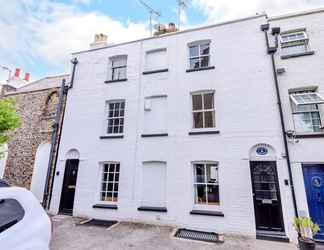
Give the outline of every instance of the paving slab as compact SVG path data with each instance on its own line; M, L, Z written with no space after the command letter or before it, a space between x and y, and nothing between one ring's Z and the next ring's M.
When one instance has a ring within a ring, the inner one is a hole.
M52 250L117 250L179 250L183 249L188 250L240 250L294 250L299 249L293 244L259 240L252 238L240 236L235 236L225 235L225 243L208 243L182 239L178 239L173 237L176 228L133 223L121 222L108 229L97 226L87 226L77 225L83 218L74 218L67 216L54 216L52 219L54 224L53 235L50 248Z

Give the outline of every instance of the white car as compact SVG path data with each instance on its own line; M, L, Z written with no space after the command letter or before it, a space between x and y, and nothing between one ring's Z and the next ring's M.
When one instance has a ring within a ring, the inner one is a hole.
M34 195L26 189L17 187L0 187L0 248L8 250L48 250L52 231L51 224L51 220Z

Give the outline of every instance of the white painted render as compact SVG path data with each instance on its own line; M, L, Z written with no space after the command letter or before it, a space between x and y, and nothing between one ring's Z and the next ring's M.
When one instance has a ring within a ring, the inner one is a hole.
M290 187L283 182L289 178L285 157L270 57L266 52L266 46L264 36L260 29L261 24L268 23L265 16L258 17L190 31L127 43L77 54L78 63L73 88L69 91L57 166L51 208L52 212L58 212L64 173L65 160L75 157L67 153L72 149L77 150L80 159L73 214L77 216L84 216L96 218L125 220L164 224L222 233L232 233L256 236L255 222L249 160L269 160L269 158L261 159L253 153L256 144L267 144L271 150L271 160L276 160L280 187L283 214L286 234L291 238L295 237L292 227L293 209ZM271 25L281 24L283 30L303 26L311 26L311 47L318 48L313 56L282 61L277 58L278 63L286 67L287 73L279 78L287 127L292 129L288 92L288 88L323 82L323 68L313 75L313 65L320 65L320 52L323 42L320 38L320 18L316 16L317 22L312 23L310 17L304 16L299 19L289 20L271 21ZM223 217L214 217L189 214L192 209L206 210L206 206L194 205L193 172L192 161L207 161L218 162L219 175L220 205L208 209L225 213ZM136 211L141 204L143 187L143 162L164 162L166 170L165 200L168 213L163 213ZM191 93L203 90L214 90L215 101L216 128L211 130L219 130L219 134L191 135L187 134L192 130ZM101 162L109 161L120 162L118 210L95 209L91 207L95 204L101 204L99 197L101 174ZM167 95L166 129L167 137L142 138L141 134L146 133L145 111L147 97ZM320 147L324 143L319 139L308 139L290 146L292 155L296 192L304 192L301 181L300 161L324 161ZM105 101L126 99L124 138L114 139L99 139L103 135L105 120ZM186 73L188 66L188 44L199 40L211 40L211 65L216 69ZM146 52L162 48L167 48L167 72L149 75L141 74L148 68L145 61ZM108 76L108 67L109 57L127 54L127 82L104 83ZM305 198L303 194L298 194L298 204L305 208Z

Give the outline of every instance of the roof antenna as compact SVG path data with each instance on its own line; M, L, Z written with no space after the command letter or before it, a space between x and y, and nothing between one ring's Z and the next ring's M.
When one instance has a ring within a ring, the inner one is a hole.
M149 12L150 16L150 33L152 37L153 33L153 26L152 21L153 17L155 17L159 18L161 15L162 14L158 11L157 11L150 6L148 4L141 0L139 0L139 3L145 7Z
M185 9L187 6L187 0L178 0L178 30L180 30L181 22L181 16L183 12L184 14Z

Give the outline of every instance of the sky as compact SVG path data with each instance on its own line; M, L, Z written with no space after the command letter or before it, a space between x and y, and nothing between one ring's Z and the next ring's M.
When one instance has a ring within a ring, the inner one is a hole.
M149 36L149 15L146 9L139 4L139 0L4 0L0 0L0 65L8 67L14 71L15 68L21 68L23 72L30 72L33 80L52 75L70 72L70 61L72 52L88 49L96 33L103 33L107 35L110 43L116 43L133 40ZM191 0L187 0L187 6L181 17L182 27L185 29L253 15L266 11L268 15L276 15L294 11L324 7L324 0ZM177 22L177 0L143 0L162 14L158 21L162 23ZM0 83L7 78L8 72L0 68Z

